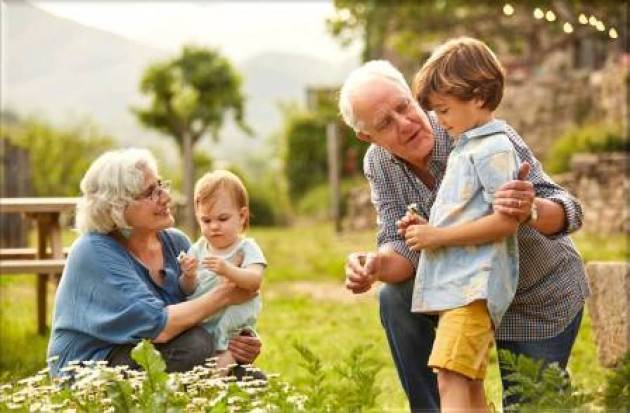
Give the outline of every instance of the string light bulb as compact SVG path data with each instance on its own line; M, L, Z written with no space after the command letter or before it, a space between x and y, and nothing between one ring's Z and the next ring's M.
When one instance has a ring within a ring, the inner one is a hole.
M596 24L596 29L601 32L605 31L605 26L602 21L598 21L597 26Z
M514 8L508 3L509 4L505 4L503 8L503 12L506 16L510 16L514 14Z
M596 17L592 15L589 18L589 24L593 26L596 26L598 21Z
M545 13L545 17L547 21L552 22L556 20L556 16L554 12L552 10L549 10Z
M565 22L563 26L563 31L566 33L572 33L574 29L573 30L573 26L569 22Z
M615 28L613 27L611 27L609 31L609 37L613 39L617 39L618 38L618 34Z
M533 13L534 17L537 19L542 19L544 17L544 13L540 8L536 8Z
M581 13L578 18L579 23L584 25L589 23L588 19L585 14Z

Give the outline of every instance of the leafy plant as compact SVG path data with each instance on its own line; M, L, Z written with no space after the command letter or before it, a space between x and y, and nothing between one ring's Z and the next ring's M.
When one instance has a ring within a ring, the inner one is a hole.
M377 397L381 390L376 384L376 377L383 365L370 355L371 345L360 345L352 349L349 355L338 364L331 368L325 367L314 353L306 347L298 343L294 343L294 347L302 358L300 365L308 374L302 387L302 392L308 396L305 406L308 411L336 412L336 411L361 412L375 406ZM329 381L337 377L334 385Z
M617 367L610 372L607 377L605 389L603 393L603 403L607 411L627 411L630 407L630 352L626 354Z
M594 394L582 390L572 384L566 372L555 363L545 364L543 360L535 360L523 355L516 355L507 350L500 350L500 363L510 373L505 377L514 384L504 391L505 396L517 395L520 402L510 407L507 411L528 412L536 413L543 411L587 411L585 406L594 399Z
M621 125L610 125L598 123L571 129L555 141L550 149L545 161L545 168L552 174L565 172L569 170L571 158L575 153L587 152L596 153L601 152L630 151L630 141L622 132Z

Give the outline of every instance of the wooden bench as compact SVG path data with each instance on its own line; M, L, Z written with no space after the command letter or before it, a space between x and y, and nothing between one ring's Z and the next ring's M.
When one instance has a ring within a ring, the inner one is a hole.
M65 259L2 259L0 262L0 274L61 274L65 265Z
M0 260L11 260L15 259L24 260L34 260L37 256L37 252L36 248L30 248L0 248ZM63 247L63 253L64 257L67 257L69 251L69 247ZM50 248L49 247L46 252L47 257L52 255Z

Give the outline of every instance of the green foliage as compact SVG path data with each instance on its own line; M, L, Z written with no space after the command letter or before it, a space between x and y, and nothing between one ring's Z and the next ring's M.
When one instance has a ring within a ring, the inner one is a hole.
M289 195L292 201L299 200L309 189L328 181L328 170L326 126L331 120L329 104L319 110L313 111L305 111L298 108L287 106L282 107L284 119L282 136L284 144L284 151L283 156ZM362 159L368 145L355 138L354 132L344 126L338 125L341 158L340 161L341 177L349 177L362 170ZM324 204L319 208L327 208Z
M594 395L581 390L572 384L566 373L555 364L545 365L543 360L534 360L522 355L516 355L507 350L500 350L499 354L502 365L509 373L506 378L515 384L504 392L505 396L518 395L522 402L512 407L509 411L528 412L536 413L547 410L552 411L563 410L576 411L594 399Z
M194 143L208 131L216 140L227 111L232 112L237 123L243 130L250 131L243 119L244 114L243 105L244 99L241 92L241 79L228 60L214 50L191 45L183 46L181 54L174 58L152 64L144 72L140 85L141 92L150 98L150 105L146 108L133 107L132 111L144 125L157 130L176 139L181 146L184 133L189 135Z
M607 411L613 412L616 411L624 411L630 408L630 353L626 353L619 365L608 374L606 380L606 385L603 396L603 403Z
M587 152L593 153L621 151L630 152L630 141L627 136L624 136L621 125L613 125L598 123L582 126L571 129L555 141L551 147L546 157L544 164L545 168L548 172L553 174L566 172L570 170L570 161L573 154Z
M329 183L322 183L312 188L305 193L297 203L296 208L296 213L302 216L317 220L326 220L330 218L331 192ZM341 181L340 186L340 210L341 216L345 216L347 208L348 200L351 190L355 188L368 185L365 178L357 176L353 178L346 178Z
M308 373L300 388L304 394L309 395L305 405L307 411L330 412L344 411L349 412L361 412L374 407L380 390L376 382L376 376L384 365L369 354L370 345L360 345L354 348L346 358L332 368L326 368L316 354L302 344L295 342L294 347L301 356L300 366Z
M22 122L16 122L10 126L2 125L2 139L7 139L15 145L23 148L28 151L30 162L31 188L34 196L77 196L79 192L79 182L92 161L106 150L113 148L114 144L112 138L104 135L92 124L86 122L78 126L67 128L56 128L38 119L29 119Z
M499 52L505 51L523 58L533 66L552 51L566 46L566 42L558 41L558 35L562 34L562 26L534 19L531 13L535 7L544 7L538 0L526 0L511 4L516 12L511 16L505 16L502 11L502 3L490 0L481 0L473 3L465 0L433 1L408 1L334 0L336 14L327 20L328 30L343 45L348 45L360 39L364 47L362 55L362 61L394 56L398 66L405 73L409 74L418 69L418 64L435 44L459 34L471 35L487 42ZM621 3L607 2L590 2L587 7L581 0L568 0L548 5L543 8L555 8L557 16L571 14L576 16L581 12L594 15L606 21L608 26L623 27L625 11ZM576 36L587 37L604 45L609 41L606 35L575 23ZM483 24L479 22L492 22L492 24Z

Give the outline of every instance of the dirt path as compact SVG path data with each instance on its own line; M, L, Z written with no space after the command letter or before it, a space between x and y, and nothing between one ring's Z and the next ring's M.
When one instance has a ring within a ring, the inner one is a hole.
M349 303L361 301L377 300L377 286L373 287L369 292L356 295L345 289L343 283L327 281L321 282L314 282L300 281L298 282L285 282L272 284L263 288L265 296L272 298L281 296L304 295L316 300L341 302L342 303Z

